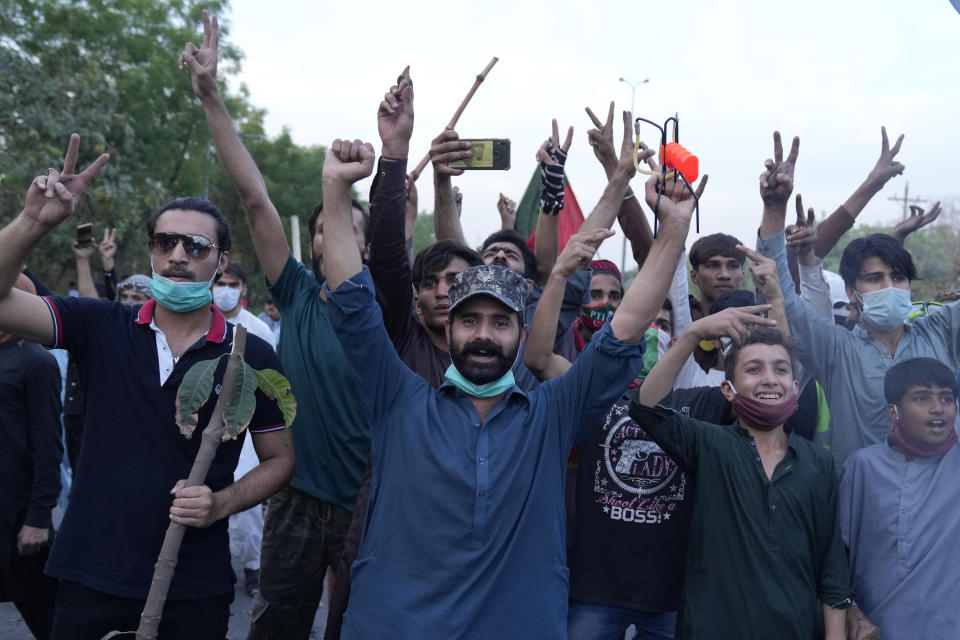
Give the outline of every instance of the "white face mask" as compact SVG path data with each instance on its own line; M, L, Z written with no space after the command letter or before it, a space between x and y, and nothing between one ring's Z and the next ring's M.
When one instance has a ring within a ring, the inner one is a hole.
M240 289L227 286L213 286L213 303L223 312L229 312L236 308L239 303L241 291Z

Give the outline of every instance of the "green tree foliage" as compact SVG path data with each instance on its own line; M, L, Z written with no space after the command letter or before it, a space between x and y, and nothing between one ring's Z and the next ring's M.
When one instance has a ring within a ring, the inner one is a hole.
M202 109L193 93L188 72L177 69L177 55L187 41L199 41L201 7L223 16L228 7L228 0L89 0L79 3L68 0L5 0L0 18L0 112L0 225L9 222L19 211L30 180L48 166L58 166L71 132L81 133L81 167L103 152L111 153L111 163L87 191L73 222L95 222L95 236L106 226L117 227L117 268L121 276L134 272L149 273L144 222L151 211L172 197L202 194L206 175L210 200L224 211L234 230L233 257L253 272L258 272L243 213L232 188L213 153ZM244 86L234 93L221 86L221 92L260 169L281 215L300 214L305 238L307 216L320 197L320 174L325 150L297 147L286 130L275 141L263 138L263 111L251 106ZM73 278L73 223L56 229L31 256L30 265L50 286L62 291L66 281ZM229 28L225 28L220 53L222 76L237 72L242 54L229 44Z
M427 213L422 211L418 215L416 219L414 231L414 255L427 246L437 241L436 240L434 229L434 217L432 213Z

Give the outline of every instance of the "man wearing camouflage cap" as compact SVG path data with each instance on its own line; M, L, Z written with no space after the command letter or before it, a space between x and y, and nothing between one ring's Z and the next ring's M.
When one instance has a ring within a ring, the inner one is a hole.
M526 284L520 276L500 265L477 266L458 273L451 287L447 334L453 363L438 390L400 361L385 330L370 276L351 237L350 192L353 183L371 174L375 157L370 144L335 140L322 169L326 216L323 242L330 320L362 389L371 431L373 475L364 538L351 572L352 590L343 626L342 638L566 638L568 578L564 554L564 475L569 448L609 409L642 367L643 334L663 300L688 230L693 202L660 201L661 232L639 276L611 321L596 334L569 372L526 393L513 383L511 367L527 331L522 314ZM587 266L596 243L579 258ZM649 184L646 196L656 200L655 185ZM598 241L612 232L597 229Z
M151 299L150 288L150 284L151 278L145 275L139 274L133 274L120 283L118 287L117 300L125 304L136 305L144 304Z

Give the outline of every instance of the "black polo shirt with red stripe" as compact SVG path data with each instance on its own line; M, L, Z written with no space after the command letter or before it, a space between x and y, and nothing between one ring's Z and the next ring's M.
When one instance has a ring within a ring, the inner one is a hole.
M69 350L77 362L81 388L85 398L83 444L69 504L49 557L45 572L60 579L77 581L94 590L130 598L145 599L168 523L174 483L188 476L201 442L200 433L211 417L228 359L222 358L215 374L214 391L199 412L198 425L190 441L181 434L175 422L175 398L180 381L193 364L230 353L234 330L214 305L210 330L177 360L167 357L172 368L162 381L157 331L152 324L156 300L137 308L101 299L45 296L55 325L55 347ZM205 529L187 527L168 597L172 599L200 598L233 592L226 518ZM220 445L205 482L215 493L231 483L245 434ZM256 409L248 430L256 433L281 428L284 420L275 404L258 391ZM281 369L277 356L267 343L248 333L244 360L255 369Z

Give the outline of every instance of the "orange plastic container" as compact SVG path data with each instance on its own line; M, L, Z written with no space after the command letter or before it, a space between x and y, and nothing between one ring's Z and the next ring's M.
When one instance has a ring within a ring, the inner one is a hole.
M699 171L699 164L698 157L694 155L681 145L675 142L670 142L661 148L661 160L668 170L677 169L690 184L697 180Z

